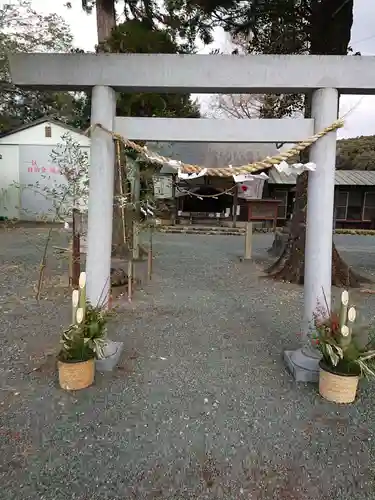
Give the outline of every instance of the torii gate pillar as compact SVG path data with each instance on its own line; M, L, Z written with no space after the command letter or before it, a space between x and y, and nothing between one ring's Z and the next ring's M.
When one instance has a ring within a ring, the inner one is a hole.
M87 299L93 305L107 305L109 296L112 237L115 150L113 137L99 127L91 129L91 146L90 155L89 178L88 223L86 268L87 276ZM113 132L116 104L115 92L112 88L104 86L94 86L92 92L91 125L100 124L108 130Z
M332 251L334 208L335 169L336 153L336 130L319 139L310 149L310 161L317 165L316 171L309 173L306 227L304 290L304 314L303 335L304 347L295 351L286 351L284 358L296 381L311 382L318 381L320 353L313 349L308 339L308 334L312 327L313 316L318 307L326 308L326 304L331 307ZM315 132L322 130L337 119L338 109L338 90L331 88L314 90L312 104L312 117L315 121Z

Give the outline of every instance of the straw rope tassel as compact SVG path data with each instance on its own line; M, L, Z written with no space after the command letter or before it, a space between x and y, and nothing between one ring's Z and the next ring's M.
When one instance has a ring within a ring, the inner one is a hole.
M344 120L337 120L320 132L314 135L308 139L297 144L292 148L284 152L274 156L265 158L264 160L245 165L234 167L211 168L207 169L206 175L210 176L227 177L231 177L238 174L255 173L269 169L276 165L293 157L306 149L323 137L329 133L334 131L344 126ZM145 157L150 154L156 157L164 163L170 163L171 159L150 151L147 147L143 147L130 140L124 138L119 135L108 130L100 124L95 124L86 131L86 135L95 128L98 127L110 134L114 139L123 143L124 145L133 149ZM198 173L206 167L179 162L181 172L186 173Z

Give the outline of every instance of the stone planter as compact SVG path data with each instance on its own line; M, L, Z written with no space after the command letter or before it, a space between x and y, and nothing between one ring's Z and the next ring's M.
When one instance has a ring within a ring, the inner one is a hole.
M123 350L123 342L108 341L104 349L105 357L101 359L96 359L95 363L97 371L101 372L105 372L112 371L118 363Z

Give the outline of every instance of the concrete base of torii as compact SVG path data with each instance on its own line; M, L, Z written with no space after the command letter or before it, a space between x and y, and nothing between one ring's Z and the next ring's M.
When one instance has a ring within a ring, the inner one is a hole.
M305 348L301 348L293 351L284 351L284 361L288 370L292 375L296 382L317 382L319 378L319 366L320 356L312 350Z
M318 381L320 353L311 344L309 333L313 327L314 315L318 310L331 308L332 249L334 206L335 170L336 152L336 132L331 132L314 144L310 150L310 161L316 164L316 171L309 173L306 230L304 292L304 320L302 329L303 337L303 347L294 351L285 351L284 358L287 367L296 381L307 382L314 382ZM338 105L338 93L336 89L327 88L314 91L312 102L312 116L315 121L315 132L322 130L337 119Z

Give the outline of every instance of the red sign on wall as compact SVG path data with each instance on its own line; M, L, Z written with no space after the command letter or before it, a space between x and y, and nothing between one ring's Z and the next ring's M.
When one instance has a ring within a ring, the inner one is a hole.
M32 160L31 165L32 163L32 167L28 167L28 172L31 173L42 173L47 174L45 173L57 174L61 174L60 170L58 167L54 167L54 166L46 168L47 167L38 167L36 160Z

